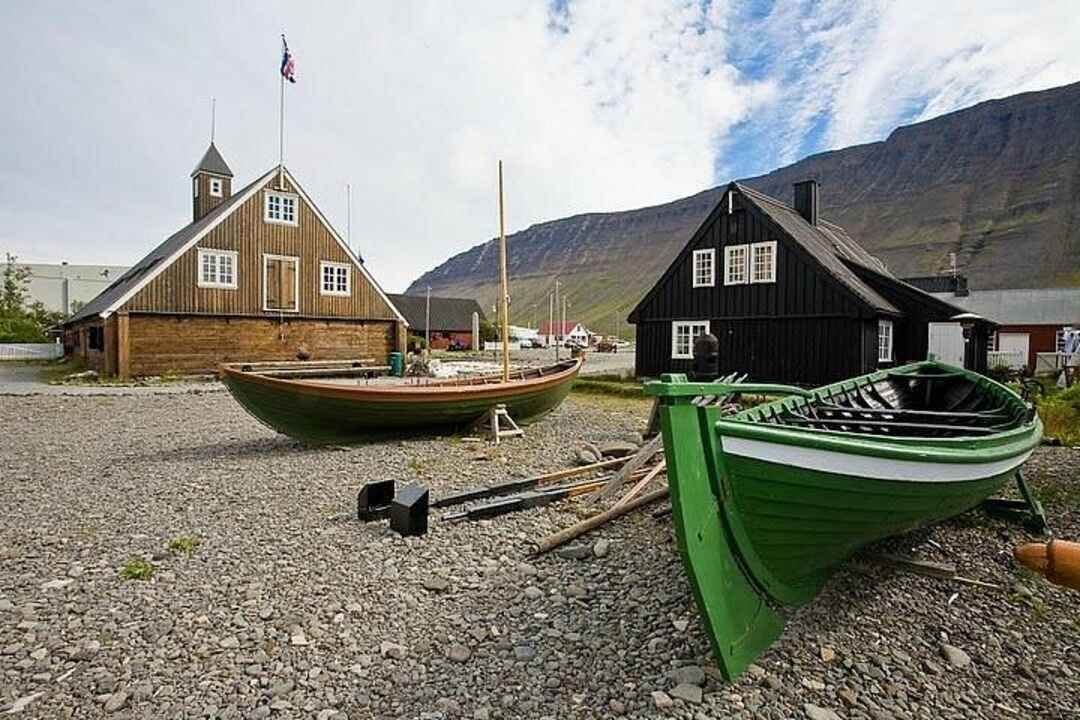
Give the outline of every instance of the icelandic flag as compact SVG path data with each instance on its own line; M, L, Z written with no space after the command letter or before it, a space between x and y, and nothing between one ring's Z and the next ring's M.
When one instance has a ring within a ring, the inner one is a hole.
M296 83L295 72L295 65L294 58L288 47L284 35L282 35L283 51L280 69L281 75L291 83Z

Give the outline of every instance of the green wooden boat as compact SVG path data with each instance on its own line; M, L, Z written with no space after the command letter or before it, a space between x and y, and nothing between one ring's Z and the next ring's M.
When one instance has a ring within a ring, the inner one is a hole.
M276 431L312 443L345 443L393 432L465 427L477 421L495 405L502 404L517 423L531 422L557 407L566 397L582 363L581 359L572 359L551 366L513 372L508 382L503 382L501 376L486 376L411 384L404 381L398 384L345 384L323 380L273 377L273 372L259 372L256 365L232 364L220 366L221 379L233 396L252 416Z
M647 393L658 396L675 526L681 554L721 671L732 680L779 636L783 625L782 608L800 606L815 597L833 569L865 544L965 512L999 490L1018 470L1039 442L1043 428L1032 407L1008 388L976 373L930 361L916 363L847 380L810 391L784 385L691 383L683 375L668 375L646 386ZM701 397L750 392L786 397L726 417Z

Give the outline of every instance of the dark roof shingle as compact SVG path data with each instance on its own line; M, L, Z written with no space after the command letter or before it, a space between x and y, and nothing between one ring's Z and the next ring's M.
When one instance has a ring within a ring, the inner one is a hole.
M432 296L430 307L431 331L453 331L466 332L471 331L473 312L477 313L482 321L485 317L482 308L475 299L438 297ZM426 330L426 296L417 296L401 294L389 294L390 300L404 316L413 332L422 333Z
M233 177L233 173L217 149L212 141L204 155L191 174L193 177L200 172L206 172L211 174L229 177Z

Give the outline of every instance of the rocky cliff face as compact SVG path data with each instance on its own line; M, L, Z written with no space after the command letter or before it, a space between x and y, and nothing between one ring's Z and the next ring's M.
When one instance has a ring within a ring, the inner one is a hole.
M1059 88L990 101L918 124L898 128L884 141L823 153L743 182L790 203L793 182L814 177L821 185L821 216L841 225L900 276L935 274L947 270L951 251L973 289L1080 285L1080 83ZM718 199L721 190L716 188L667 204L624 212L586 214L536 225L509 237L514 323L524 323L548 317L548 292L557 275L570 294L570 315L605 333L613 331L671 262ZM430 285L434 293L477 298L488 309L497 295L497 244L490 241L455 256L415 281L407 293Z

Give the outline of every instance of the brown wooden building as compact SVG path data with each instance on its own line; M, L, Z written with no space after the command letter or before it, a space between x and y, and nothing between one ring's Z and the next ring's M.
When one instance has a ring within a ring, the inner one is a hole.
M276 166L234 194L232 190L232 172L212 143L192 175L193 222L174 233L75 314L64 326L64 343L67 354L83 358L89 366L106 375L133 376L214 371L219 363L243 360L341 359L371 358L383 363L391 350L404 349L408 323L285 166Z

